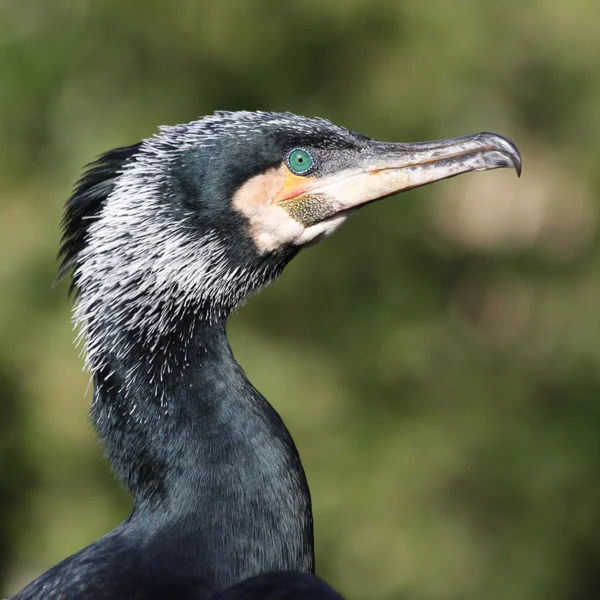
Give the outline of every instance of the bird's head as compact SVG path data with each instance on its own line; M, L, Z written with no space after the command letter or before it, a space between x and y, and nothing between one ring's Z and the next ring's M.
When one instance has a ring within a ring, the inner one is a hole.
M274 278L302 247L315 243L334 232L355 210L373 201L410 189L469 171L513 167L520 173L520 155L513 144L497 134L485 133L435 142L403 144L377 142L321 119L262 112L221 112L185 125L164 128L154 137L132 147L109 152L98 160L82 178L67 205L64 221L63 270L73 269L73 282L80 295L76 315L88 335L101 326L121 327L156 339L159 333L172 330L184 311L201 317L225 314L254 290Z

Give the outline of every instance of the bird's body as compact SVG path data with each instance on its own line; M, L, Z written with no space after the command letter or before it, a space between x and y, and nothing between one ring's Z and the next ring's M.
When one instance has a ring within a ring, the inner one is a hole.
M314 575L311 500L303 468L293 440L275 410L250 383L233 356L225 333L228 314L241 300L276 277L301 248L333 232L359 205L404 189L463 172L519 164L517 151L503 138L489 134L436 143L408 145L381 144L320 119L265 113L220 113L193 123L166 129L151 140L107 153L84 175L67 205L62 250L64 272L72 269L77 299L75 313L83 338L95 388L91 416L115 471L134 497L134 510L117 529L51 569L15 596L15 600L65 599L213 600L340 597Z

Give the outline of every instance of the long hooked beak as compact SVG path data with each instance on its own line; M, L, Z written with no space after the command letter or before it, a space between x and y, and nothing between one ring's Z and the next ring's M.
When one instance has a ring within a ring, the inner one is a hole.
M300 202L320 200L319 220L331 217L343 212L353 210L368 203L400 192L472 171L482 171L500 168L514 168L519 176L521 172L521 156L515 145L507 139L495 133L479 133L474 135L438 141L410 143L388 143L372 141L351 160L351 164L342 165L335 173L318 176L301 186L297 194L287 192L286 197L278 199L281 206L293 212L298 212Z

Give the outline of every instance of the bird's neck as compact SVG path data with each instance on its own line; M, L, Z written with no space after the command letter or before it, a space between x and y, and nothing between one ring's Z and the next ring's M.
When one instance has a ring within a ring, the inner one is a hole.
M127 335L115 338L115 344L128 348L128 352L107 351L101 368L94 373L95 390L92 417L116 471L134 497L135 507L125 528L141 536L145 559L174 569L182 576L209 577L227 585L259 572L282 570L312 571L314 567L311 506L307 482L294 442L277 413L248 381L233 356L226 337L224 319L209 321L189 320L187 333L173 332L151 350Z

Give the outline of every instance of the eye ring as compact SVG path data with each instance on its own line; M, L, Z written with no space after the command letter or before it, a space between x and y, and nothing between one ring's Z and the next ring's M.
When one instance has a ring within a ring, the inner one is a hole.
M303 148L295 148L289 152L286 161L287 166L295 175L305 175L311 171L316 167L316 162L311 152Z

